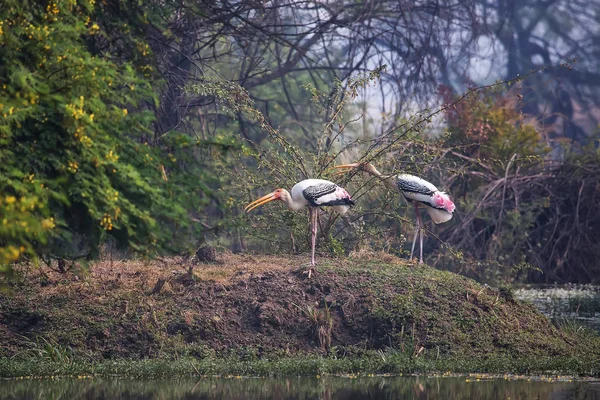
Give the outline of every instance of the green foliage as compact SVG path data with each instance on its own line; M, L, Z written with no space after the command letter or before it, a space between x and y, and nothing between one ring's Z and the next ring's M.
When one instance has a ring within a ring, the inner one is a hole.
M3 60L0 70L0 180L1 190L0 265L4 266L25 256L48 255L64 258L90 257L97 253L99 245L109 237L114 237L118 243L145 254L185 246L182 234L189 234L190 224L186 214L187 198L179 198L183 191L176 178L167 182L163 171L176 163L177 150L189 144L174 135L169 139L174 143L172 153L148 144L153 116L144 106L156 101L150 84L130 62L118 62L92 52L89 45L103 31L91 17L95 6L95 0L77 2L49 1L46 6L33 2L6 1L0 7L0 56Z
M226 377L241 376L285 377L298 376L323 376L339 374L402 374L459 373L477 373L482 380L486 378L485 373L500 374L544 374L551 370L553 374L598 377L600 373L597 367L597 361L590 357L551 356L511 357L500 355L482 358L452 357L424 357L414 358L392 350L380 352L357 349L344 356L331 355L327 356L306 355L286 356L267 355L256 360L247 361L234 357L225 358L213 357L198 359L193 358L169 359L126 360L122 359L92 363L83 359L71 364L34 360L18 361L0 358L0 376L9 378L20 377L80 376L93 375L97 377L157 378L190 376L219 375ZM200 384L195 377L186 394ZM414 385L411 385L407 393L414 394ZM242 381L246 395L248 382ZM214 386L211 382L210 393L214 393ZM149 383L143 382L145 389ZM350 382L343 382L346 387Z

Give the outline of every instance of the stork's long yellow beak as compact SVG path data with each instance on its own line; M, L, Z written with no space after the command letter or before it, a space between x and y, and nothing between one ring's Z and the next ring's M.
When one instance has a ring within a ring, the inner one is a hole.
M245 207L245 211L248 212L260 206L277 199L279 198L276 194L276 192L272 192L252 202Z
M339 169L339 171L337 171L332 175L336 176L340 176L345 174L349 172L354 169L360 168L363 165L360 163L350 163L352 164L347 164L335 166L332 168Z

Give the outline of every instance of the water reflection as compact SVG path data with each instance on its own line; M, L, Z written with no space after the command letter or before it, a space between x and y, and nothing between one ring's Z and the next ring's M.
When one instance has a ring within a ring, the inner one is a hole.
M596 285L572 285L528 285L520 288L515 291L515 297L521 300L525 300L531 302L545 315L551 319L561 323L570 320L593 329L600 333L600 286Z
M236 379L214 378L194 378L142 381L126 379L99 379L19 380L0 381L0 399L179 399L265 399L282 400L335 399L344 400L367 399L426 399L430 400L445 399L528 399L577 400L600 399L600 382L549 382L497 379L478 381L469 381L465 378L413 377L385 377L355 378L327 377L322 379L310 378L248 378Z

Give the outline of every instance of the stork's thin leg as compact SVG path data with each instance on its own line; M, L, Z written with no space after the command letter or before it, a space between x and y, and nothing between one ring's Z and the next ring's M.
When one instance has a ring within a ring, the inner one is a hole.
M312 245L311 254L311 262L309 272L309 278L311 277L312 267L316 266L315 265L315 253L317 233L318 223L318 208L311 208L310 213L311 211L311 247Z
M420 224L419 211L417 203L415 201L414 205L416 214L417 221L413 237L413 241L410 256L410 258L408 259L412 260L415 247L420 230Z
M316 220L315 215L316 217L316 210L315 208L311 208L311 259L311 266L315 266L315 257L316 235L316 228L315 224Z
M420 258L419 263L422 264L423 264L423 224L421 220L420 214L418 214L417 217L419 221L420 231Z

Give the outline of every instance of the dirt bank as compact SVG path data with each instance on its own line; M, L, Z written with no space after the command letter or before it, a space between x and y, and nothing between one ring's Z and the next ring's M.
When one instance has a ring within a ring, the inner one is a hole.
M87 274L59 273L47 269L23 268L0 294L0 358L27 355L46 345L94 360L106 359L237 354L242 358L269 354L324 353L333 351L350 356L362 350L392 348L421 357L457 356L464 357L513 356L517 357L589 354L600 354L599 340L570 330L558 330L531 305L514 300L510 292L491 289L458 275L408 263L388 255L374 255L345 259L322 259L312 278L308 279L302 266L306 259L243 255L220 255L218 264L195 266L193 276L187 274L188 266L176 260L147 262L137 261L101 262L91 265Z

